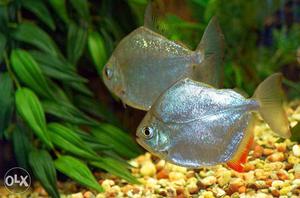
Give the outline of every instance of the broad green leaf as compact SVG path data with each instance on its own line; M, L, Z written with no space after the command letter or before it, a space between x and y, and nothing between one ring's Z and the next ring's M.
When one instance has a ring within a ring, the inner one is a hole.
M16 107L19 114L28 125L39 138L42 141L48 146L51 148L53 147L47 129L45 116L43 108L38 98L35 94L34 92L27 88L19 88L16 92L15 97Z
M18 49L12 51L11 58L12 66L18 77L20 79L29 87L39 94L45 97L50 98L52 97L50 93L50 89L45 78L42 73L41 69L37 63L29 53L24 50Z
M103 157L97 161L90 162L91 165L105 170L110 173L114 175L124 179L134 184L139 184L138 180L133 176L131 174L126 166L126 165L115 159L107 157Z
M291 134L292 134L290 139L293 141L295 141L300 142L300 122L298 122L296 126L294 126L291 130Z
M68 32L67 43L67 55L68 59L72 64L76 65L77 62L82 55L84 51L86 45L87 35L87 29L76 25L75 23L71 23L69 26Z
M4 132L4 131L8 126L11 120L14 107L14 93L13 83L8 73L0 73L0 119L0 138L1 138Z
M60 196L58 191L56 182L57 180L55 167L52 158L48 152L44 150L32 150L29 155L29 163L33 172L35 177L39 180L41 184L52 198L59 198Z
M95 64L99 74L102 74L102 69L107 60L107 58L108 56L106 51L104 39L102 37L98 32L89 32L88 39L88 43L89 53L90 53L94 63Z
M44 1L36 0L22 0L22 6L33 13L42 21L46 24L53 30L55 29L55 25L51 15L50 14L46 6Z
M89 21L90 17L89 9L88 5L88 1L86 0L70 0L70 2L73 7L80 16L81 17L87 21Z
M6 39L4 35L0 33L0 64L2 61L2 59L6 45Z
M98 117L115 125L120 125L120 123L115 115L109 108L109 107L89 97L81 95L76 95L74 98L75 105L79 108L88 113L94 116Z
M99 142L104 144L109 142L109 145L111 145L113 150L120 155L127 158L131 158L135 157L141 152L136 143L131 139L129 135L124 132L116 127L112 125L106 124L99 124L99 127L92 129L92 133Z
M44 109L47 114L50 114L64 120L65 121L73 124L97 126L98 125L97 121L94 120L86 115L71 104L63 101L59 102L49 101L44 101L43 104Z
M52 39L46 32L36 25L31 23L25 22L20 24L12 35L15 39L32 45L38 48L43 51L52 55L57 56L61 53L60 52L58 48Z
M41 69L43 74L52 78L56 79L61 80L67 83L70 82L87 82L87 79L84 78L79 75L75 72L74 68L71 68L70 64L67 61L60 57L56 57L46 53L38 51L30 51L31 56L36 60L39 65Z
M18 163L18 166L25 168L27 170L29 170L28 157L29 152L32 146L28 138L29 135L27 127L25 127L21 125L17 125L13 131L12 134L13 149L14 151L15 157Z
M79 91L79 92L88 96L93 96L93 94L89 89L84 83L72 82L68 83L70 84L70 87L77 91Z
M89 145L84 142L77 133L73 132L73 130L62 125L57 123L52 123L48 125L48 130L53 144L62 149L68 152L78 156L81 157L88 159L92 159L94 160L99 158L99 157L96 152L92 150L93 149L89 147Z
M65 0L48 0L50 4L53 8L55 11L63 21L67 24L69 23L69 19L66 7L66 3Z
M72 179L81 184L85 186L95 190L99 192L103 192L104 190L99 184L89 169L84 163L77 159L70 156L59 156L57 160L55 162L55 166L57 170L58 170Z

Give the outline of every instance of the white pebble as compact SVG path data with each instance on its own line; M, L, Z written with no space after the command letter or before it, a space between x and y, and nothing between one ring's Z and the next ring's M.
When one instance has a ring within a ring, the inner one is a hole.
M72 193L71 198L83 198L83 194L81 192L79 193L73 194Z
M154 164L150 161L145 161L147 162L143 163L142 168L141 166L140 173L144 176L153 176L156 172L156 168Z
M292 149L294 155L298 157L300 157L300 146L298 145L294 145Z
M205 185L209 186L216 183L217 180L215 176L209 176L203 179L202 180L201 182Z

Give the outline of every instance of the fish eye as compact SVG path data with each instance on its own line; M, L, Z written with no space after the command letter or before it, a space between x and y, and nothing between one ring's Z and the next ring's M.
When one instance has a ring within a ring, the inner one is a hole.
M146 139L149 139L153 137L153 129L150 127L144 127L142 130L143 134Z
M113 73L112 69L111 69L107 67L105 67L105 73L106 77L110 80L112 78L113 74Z

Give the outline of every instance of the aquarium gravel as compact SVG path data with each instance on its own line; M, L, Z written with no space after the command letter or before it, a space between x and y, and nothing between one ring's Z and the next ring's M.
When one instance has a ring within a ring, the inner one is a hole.
M226 165L218 165L213 167L191 170L170 164L147 153L136 158L128 162L135 168L131 169L132 174L136 176L141 183L140 185L134 185L106 173L95 172L95 175L99 182L104 187L105 192L100 194L81 187L72 182L66 182L58 184L63 197L78 198L131 197L169 197L184 198L191 197L208 198L221 197L225 198L252 197L262 198L281 197L281 198L300 197L300 144L287 139L283 140L274 135L266 124L260 120L255 128L255 143L249 154L244 173L238 173L226 167ZM291 102L287 109L291 126L295 126L300 120L300 101ZM30 197L47 197L46 193L39 184L35 184L31 193ZM1 197L5 197L5 189L0 189Z

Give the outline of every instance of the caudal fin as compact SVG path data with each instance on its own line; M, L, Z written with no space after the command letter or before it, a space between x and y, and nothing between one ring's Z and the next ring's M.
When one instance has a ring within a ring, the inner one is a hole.
M290 138L291 134L288 121L287 116L283 108L283 97L282 99L283 93L281 84L282 80L282 76L279 72L270 76L261 83L257 88L255 92L253 97L259 101L260 105L259 113L260 113L262 117L272 130L280 136L284 138Z
M211 80L210 84L216 86L216 87L220 87L222 86L223 78L223 66L222 66L224 55L224 35L223 35L220 27L216 17L213 17L210 21L205 30L201 40L196 50L196 51L200 51L200 53L204 55L204 60L203 64L209 66L214 73L210 74L212 79ZM212 59L213 56L213 61Z

